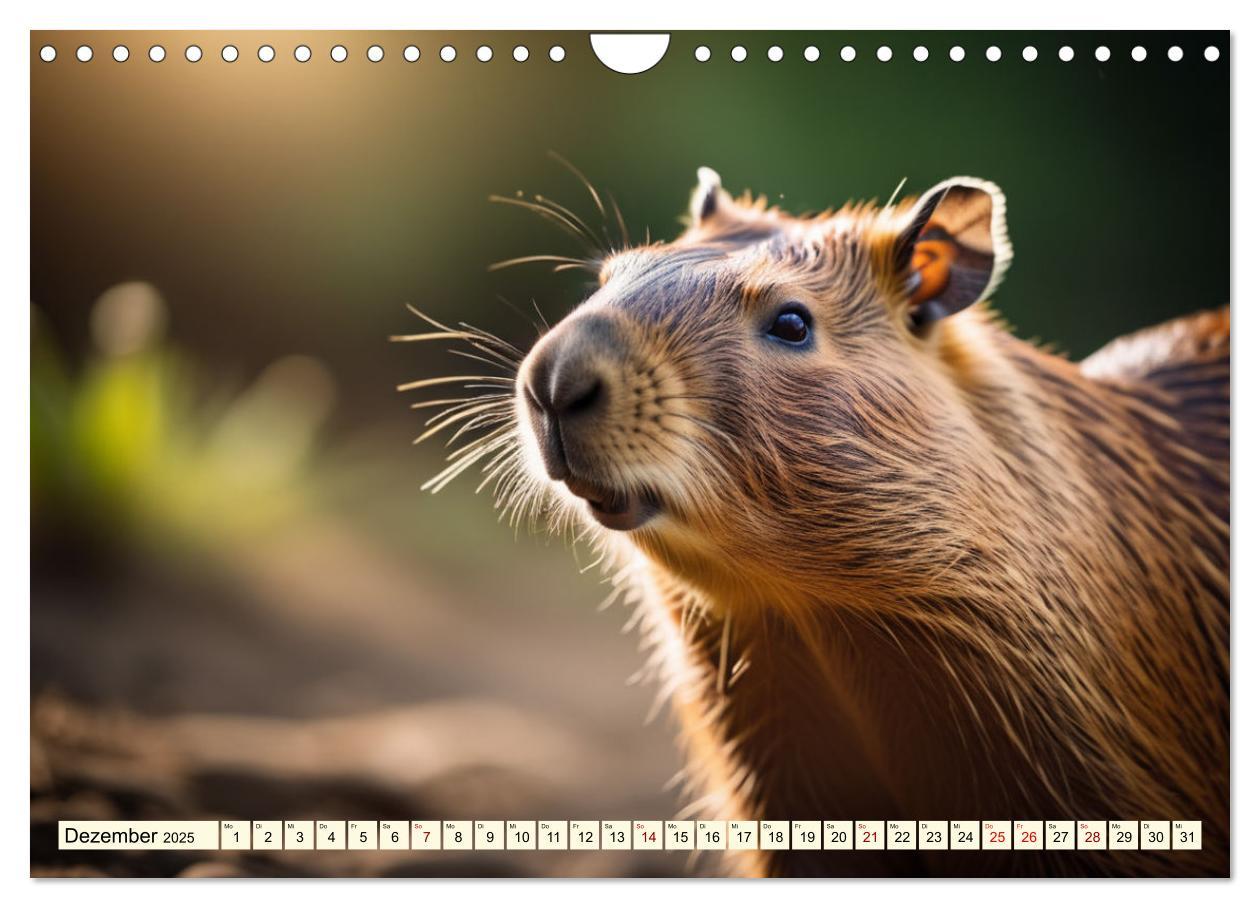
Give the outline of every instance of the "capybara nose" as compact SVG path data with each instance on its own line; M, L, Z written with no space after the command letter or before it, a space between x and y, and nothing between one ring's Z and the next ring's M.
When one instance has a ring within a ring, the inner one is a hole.
M567 478L574 460L581 461L582 444L599 430L611 396L610 379L618 352L614 329L604 318L592 315L558 326L533 357L524 380L524 393L530 405L532 423L549 475L557 479Z
M587 317L559 327L535 358L526 377L526 391L532 403L546 414L562 422L568 422L593 415L602 408L608 397L606 376L614 346L611 341L610 328L603 318Z

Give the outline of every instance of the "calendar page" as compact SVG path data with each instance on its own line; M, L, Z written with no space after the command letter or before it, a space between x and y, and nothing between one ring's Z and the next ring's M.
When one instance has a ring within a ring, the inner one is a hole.
M1218 31L30 31L30 875L38 877L1228 877L1230 873L1230 572L1231 34Z

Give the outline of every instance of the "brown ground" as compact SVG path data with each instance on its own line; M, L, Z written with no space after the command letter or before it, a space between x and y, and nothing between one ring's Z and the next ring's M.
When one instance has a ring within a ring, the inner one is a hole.
M108 571L37 544L32 596L31 857L33 875L544 875L672 875L707 871L692 855L637 852L221 852L58 852L56 820L129 818L350 819L654 819L675 816L679 801L667 784L680 765L666 719L644 723L655 691L625 682L643 662L634 637L619 632L627 616L620 606L597 612L598 591L565 567L566 587L524 582L513 572L427 571L398 549L380 545L339 519L322 517L203 559L110 555ZM543 548L541 562L569 556Z

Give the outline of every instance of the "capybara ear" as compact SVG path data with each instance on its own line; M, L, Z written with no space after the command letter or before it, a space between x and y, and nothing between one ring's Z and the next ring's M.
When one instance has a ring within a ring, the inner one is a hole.
M913 327L922 327L988 298L999 284L1014 254L1007 233L1004 195L994 183L969 177L956 177L938 184L922 195L912 211L909 226L902 231L897 240L896 263L899 274L907 275L906 291L909 296L908 318Z
M698 183L692 193L689 206L690 226L695 228L717 218L725 207L733 204L730 195L722 188L721 179L717 172L703 165L697 172Z

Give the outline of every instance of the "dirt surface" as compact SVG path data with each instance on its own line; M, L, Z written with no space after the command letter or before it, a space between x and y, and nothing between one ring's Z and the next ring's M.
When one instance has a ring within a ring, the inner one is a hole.
M32 612L31 863L33 875L190 876L496 876L621 876L706 873L696 855L636 852L57 852L55 845L58 819L663 819L676 815L680 800L668 784L680 765L668 719L645 722L656 691L626 681L643 664L636 637L620 632L627 616L619 607L555 606L553 589L522 589L512 607L476 607L471 591L422 569L333 520L313 520L290 532L214 555L212 568L196 560L112 559L108 571L56 561L35 563Z

